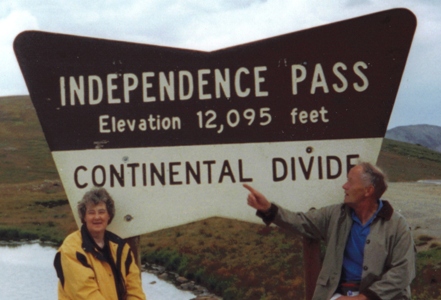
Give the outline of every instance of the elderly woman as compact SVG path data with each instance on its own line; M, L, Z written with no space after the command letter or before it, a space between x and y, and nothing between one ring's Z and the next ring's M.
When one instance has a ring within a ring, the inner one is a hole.
M129 245L122 239L116 235L106 230L115 215L114 201L104 188L95 188L86 193L78 205L78 212L83 224L81 229L71 234L66 238L56 254L54 264L59 279L58 288L58 299L117 300L125 300L146 299L141 286L140 272Z

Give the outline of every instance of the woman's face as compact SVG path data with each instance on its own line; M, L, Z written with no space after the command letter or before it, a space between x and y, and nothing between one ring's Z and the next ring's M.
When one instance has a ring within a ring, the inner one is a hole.
M86 204L86 211L84 219L87 228L89 232L92 236L104 234L110 220L110 216L107 210L106 204L102 202L96 205L92 203Z

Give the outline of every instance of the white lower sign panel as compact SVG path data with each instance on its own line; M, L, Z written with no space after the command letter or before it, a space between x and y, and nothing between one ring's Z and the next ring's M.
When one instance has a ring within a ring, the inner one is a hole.
M382 138L367 139L245 144L170 147L141 149L125 149L70 151L53 152L53 155L62 180L66 184L66 191L78 222L76 211L76 204L89 189L95 186L103 186L109 191L116 203L116 216L109 228L123 237L127 237L187 223L215 216L258 222L254 209L247 206L246 199L248 191L242 187L243 182L249 184L265 194L269 199L293 210L306 211L312 207L319 207L332 203L337 203L343 200L343 185L346 179L347 169L361 160L375 163L381 147Z

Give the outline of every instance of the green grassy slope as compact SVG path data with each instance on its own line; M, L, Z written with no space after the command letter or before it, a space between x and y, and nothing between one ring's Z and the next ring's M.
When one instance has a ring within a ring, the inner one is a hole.
M441 153L429 149L421 146L385 139L383 143L382 148L377 163L386 173L388 176L390 181L396 182L403 181L415 181L425 179L441 179Z
M13 183L20 183L43 179L57 179L58 175L49 150L43 134L34 108L30 100L29 96L18 96L14 97L0 97L0 184Z

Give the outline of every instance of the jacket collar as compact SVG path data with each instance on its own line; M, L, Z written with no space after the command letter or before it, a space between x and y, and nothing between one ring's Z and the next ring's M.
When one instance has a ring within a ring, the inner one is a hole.
M386 200L382 200L383 204L383 206L380 210L377 215L377 217L382 218L387 221L389 221L391 218L394 211L394 210L390 203ZM348 205L342 204L342 211L346 211L346 213L350 213L351 209L347 206Z
M91 253L97 258L104 261L105 259L103 255L100 251L97 251L98 247L90 235L85 225L83 224L81 228L82 243L82 247L84 251ZM107 239L105 233L105 242L107 245Z
M83 224L81 228L81 234L83 243L82 244L82 248L86 251L92 252L94 250L98 247L91 236L90 235L85 224ZM123 246L126 242L121 238L117 235L107 230L106 229L104 237L106 245L110 243L114 243L118 245L119 246Z
M383 204L383 205L382 209L378 212L377 217L380 217L386 220L386 221L390 220L394 211L394 210L390 203L386 200L382 200Z

